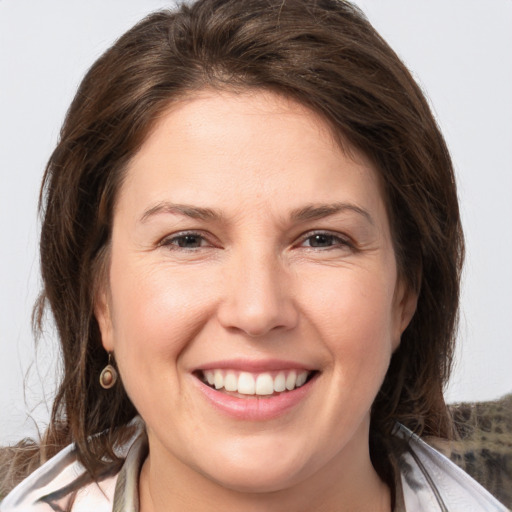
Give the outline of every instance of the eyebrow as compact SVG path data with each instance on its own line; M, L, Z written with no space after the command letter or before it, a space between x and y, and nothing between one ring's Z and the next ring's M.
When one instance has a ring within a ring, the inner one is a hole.
M362 216L373 226L374 222L368 211L352 203L339 202L337 203L316 205L312 204L292 211L291 216L292 219L298 221L305 221L314 220L334 215L339 213L352 212Z
M186 216L195 219L210 221L221 220L223 217L222 213L216 210L209 208L198 207L190 205L180 204L176 204L168 202L161 202L146 210L140 218L140 222L143 223L147 221L152 216L163 213Z
M297 222L304 222L323 218L340 213L348 212L352 212L362 216L373 226L374 222L368 211L354 204L342 202L328 204L311 204L292 210L290 217L291 220ZM164 201L157 204L147 209L140 218L140 222L143 223L153 216L164 213L167 214L180 215L196 219L207 221L221 221L225 216L218 210L190 205L184 204L177 204Z

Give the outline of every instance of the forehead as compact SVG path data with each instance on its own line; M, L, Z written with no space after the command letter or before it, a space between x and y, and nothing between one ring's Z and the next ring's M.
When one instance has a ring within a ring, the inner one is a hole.
M140 200L154 202L167 200L228 208L259 203L262 208L277 209L281 207L300 208L304 202L338 202L349 198L369 203L382 203L383 196L378 175L368 158L353 148L342 147L336 141L331 127L318 113L291 99L266 91L223 92L206 90L171 105L159 118L142 147L130 162L120 196L128 196L132 207Z

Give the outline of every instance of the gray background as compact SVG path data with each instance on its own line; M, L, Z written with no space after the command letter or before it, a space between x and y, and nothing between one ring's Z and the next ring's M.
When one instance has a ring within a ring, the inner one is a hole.
M493 399L512 391L511 363L512 355L512 0L481 2L474 0L359 0L359 4L376 27L408 65L428 96L450 147L456 168L468 254L464 277L461 324L456 368L446 393L449 401ZM25 435L33 435L46 424L58 368L54 333L50 325L38 345L37 356L30 328L31 309L39 288L37 241L39 227L36 208L39 183L45 163L55 144L62 119L82 76L95 59L122 33L148 12L173 3L154 0L0 0L0 439L0 443L13 442Z

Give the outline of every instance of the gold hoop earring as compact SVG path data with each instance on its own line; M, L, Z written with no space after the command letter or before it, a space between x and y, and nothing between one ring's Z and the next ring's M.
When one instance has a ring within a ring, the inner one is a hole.
M110 389L116 384L118 377L117 371L111 363L111 352L108 355L108 363L102 371L99 378L99 382L102 388L106 389Z

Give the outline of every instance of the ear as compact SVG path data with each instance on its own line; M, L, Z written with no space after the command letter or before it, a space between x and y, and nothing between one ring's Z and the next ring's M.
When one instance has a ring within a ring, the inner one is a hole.
M94 307L94 314L98 323L101 335L102 343L103 346L107 352L114 352L113 327L111 313L111 309L109 306L110 300L107 291L102 289L103 290L98 291L95 298Z
M397 349L400 343L401 336L409 324L413 317L416 310L419 292L413 289L403 278L399 278L395 292L395 302L394 306L395 310L394 319L393 346L393 350Z

